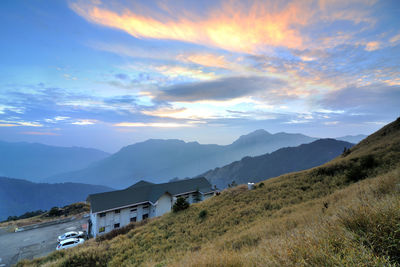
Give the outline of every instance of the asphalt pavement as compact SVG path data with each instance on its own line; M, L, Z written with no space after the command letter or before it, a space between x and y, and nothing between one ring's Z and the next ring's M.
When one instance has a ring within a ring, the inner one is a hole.
M66 232L75 230L79 231L83 230L84 223L87 224L88 218L81 218L71 221L57 224L14 233L4 232L6 231L0 231L0 267L7 267L17 263L19 260L26 259L31 259L44 256L56 250L58 236Z

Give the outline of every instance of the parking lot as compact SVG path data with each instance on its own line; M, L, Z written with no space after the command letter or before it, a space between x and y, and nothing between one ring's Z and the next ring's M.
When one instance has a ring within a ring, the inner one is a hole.
M10 266L22 259L31 259L47 255L51 252L56 250L57 242L57 237L62 234L69 231L79 230L79 231L83 230L83 225L87 223L87 218L82 218L71 221L38 228L15 233L11 233L0 230L0 267Z

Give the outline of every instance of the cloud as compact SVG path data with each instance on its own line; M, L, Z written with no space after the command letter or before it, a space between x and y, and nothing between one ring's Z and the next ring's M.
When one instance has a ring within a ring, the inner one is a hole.
M368 114L400 114L400 86L391 86L381 83L364 86L351 86L326 94L320 103L324 107L331 109L344 110Z
M25 110L23 107L19 107L7 105L4 105L0 104L0 114L4 114L8 111L19 114L23 114Z
M397 43L400 39L400 33L392 37L389 41L391 43Z
M57 116L52 119L46 118L48 119L44 119L45 122L50 123L56 123L60 121L64 121L70 119L70 117L64 116Z
M77 120L73 122L71 122L71 124L76 125L92 125L98 122L97 120L89 119L81 119Z
M192 54L184 55L186 54L181 54L177 56L177 59L182 61L185 62L189 62L193 63L207 67L213 67L226 69L231 68L231 64L227 61L223 55L217 55L209 53L194 53L196 54Z
M208 80L216 78L216 76L214 73L210 72L207 73L200 69L184 67L185 66L175 66L165 65L162 65L154 67L154 70L164 75L173 78L182 77L186 77L201 80Z
M255 77L231 77L223 78L212 81L199 82L174 85L159 91L156 93L154 100L159 101L184 102L193 102L209 100L221 101L233 99L256 94L256 93L263 96L271 101L275 101L288 96L283 90L279 90L286 83L280 80L264 77Z
M332 125L336 125L340 122L338 121L327 121L329 122L324 122L324 125L329 125L327 126Z
M15 127L19 126L36 127L41 127L44 125L40 123L35 121L29 121L11 120L0 120L0 126L3 127Z
M366 45L365 50L368 51L372 51L377 50L379 49L381 45L380 42L376 41L370 41L372 42L368 42Z
M154 123L136 122L120 122L122 123L117 123L112 126L119 127L143 127L162 128L175 128L188 127L192 127L195 125L192 123L186 124L182 123L178 123L162 122Z
M0 127L10 127L21 126L17 124L7 123L1 123L0 121Z
M61 135L56 133L50 132L36 132L30 131L32 132L20 132L20 134L27 135L33 135L48 136L57 136Z
M208 107L191 105L190 107L160 107L155 109L149 110L142 110L142 114L155 117L164 118L179 119L196 120L196 121L208 119L214 119L227 117L226 111L216 110L209 105Z
M101 25L122 30L137 38L148 38L155 39L176 40L220 48L231 51L251 53L260 49L267 45L294 48L302 47L303 39L298 29L300 25L306 25L311 13L305 6L303 1L296 1L283 5L277 5L272 3L257 1L250 4L237 1L224 2L216 9L210 10L203 18L188 10L180 10L181 16L151 12L142 15L139 9L125 9L121 12L114 11L106 7L87 2L74 2L70 4L71 9L89 21Z

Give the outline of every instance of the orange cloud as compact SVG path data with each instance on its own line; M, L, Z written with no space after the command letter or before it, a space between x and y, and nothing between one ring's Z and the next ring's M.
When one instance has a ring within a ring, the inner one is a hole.
M365 50L368 51L372 51L376 50L380 48L380 43L376 41L371 41L373 42L368 42L366 45Z
M233 0L222 5L220 9L212 11L204 18L200 18L186 10L181 10L185 17L177 18L161 19L155 16L145 16L130 10L124 10L121 14L92 4L71 3L70 7L77 13L93 23L122 30L138 38L170 39L216 47L231 51L252 53L261 50L266 46L283 46L291 48L298 48L302 46L304 40L297 29L298 25L306 25L312 13L305 9L306 4L302 1L289 3L282 8L275 4L267 4L257 1L250 6Z

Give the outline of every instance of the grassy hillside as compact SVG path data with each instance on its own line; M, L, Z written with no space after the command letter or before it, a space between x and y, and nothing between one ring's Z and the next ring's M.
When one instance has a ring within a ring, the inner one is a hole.
M288 266L400 266L400 118L358 144L347 153L322 166L305 171L285 175L259 183L255 190L248 191L245 187L237 187L226 190L220 195L198 204L194 204L187 210L177 213L171 213L132 228L127 234L122 234L108 240L90 240L81 247L67 251L55 252L43 258L20 262L17 266L95 266Z

